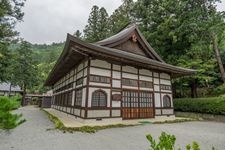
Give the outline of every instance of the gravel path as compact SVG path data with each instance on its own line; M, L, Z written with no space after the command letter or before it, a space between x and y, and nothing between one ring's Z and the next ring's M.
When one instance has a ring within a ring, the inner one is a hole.
M162 131L172 134L176 135L177 141L177 147L182 147L184 150L185 145L194 141L198 141L201 146L201 150L211 150L212 145L219 150L225 150L225 123L211 122L190 122L171 124L151 124L140 126L121 128L108 129L100 131L94 134L80 133L79 132L71 134L69 133L64 133L56 130L46 131L46 129L53 128L53 124L48 120L47 115L38 108L30 107L25 107L18 110L23 114L27 121L15 129L10 132L0 131L0 150L148 150L148 143L144 135L151 133L157 139Z

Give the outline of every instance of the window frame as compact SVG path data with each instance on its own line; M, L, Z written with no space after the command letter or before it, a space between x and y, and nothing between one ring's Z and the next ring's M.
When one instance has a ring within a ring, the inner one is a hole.
M106 108L107 106L107 93L103 90L99 89L92 92L91 106L93 108ZM98 95L96 96L99 96L98 101L97 102L98 106L93 106L94 96L94 94L100 94ZM105 96L105 105L103 106L100 105L101 100L100 99L100 95L101 93Z
M171 97L168 95L164 95L163 98L163 108L172 108L172 104ZM169 98L166 100L168 100L165 104L165 101L166 99L164 98ZM169 101L169 106L168 104Z

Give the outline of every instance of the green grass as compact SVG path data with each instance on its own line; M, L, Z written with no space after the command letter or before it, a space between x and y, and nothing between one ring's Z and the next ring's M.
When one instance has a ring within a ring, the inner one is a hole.
M136 125L132 125L116 124L111 125L97 126L90 126L74 127L65 127L63 123L59 120L59 118L51 114L43 109L40 110L42 110L47 114L49 119L54 123L55 127L55 129L58 129L64 132L64 133L68 132L70 133L77 132L90 133L94 133L100 130L102 130L112 128L122 128L132 126L138 126ZM50 130L52 129L47 129Z
M174 102L174 107L175 111L188 112L203 113L217 115L225 115L225 95L221 95L223 96L214 97L202 98L194 98L196 99L191 98L175 99Z
M165 124L168 123L166 124L177 123L188 122L193 121L197 121L200 119L189 118L185 118L183 119L177 119L173 120L159 121L153 122L153 124Z

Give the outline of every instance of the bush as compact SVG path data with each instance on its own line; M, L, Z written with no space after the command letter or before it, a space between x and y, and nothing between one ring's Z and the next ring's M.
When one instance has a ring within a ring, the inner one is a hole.
M223 85L225 84L221 85L215 88L212 88L214 89L210 91L209 94L214 96L218 96L225 93L225 85Z
M2 96L1 98L0 96L0 128L5 129L10 129L14 128L25 121L25 120L21 120L22 114L12 114L11 111L18 108L20 105L20 104L17 99L19 97L6 97Z
M225 96L223 95L218 97L204 98L197 98L193 99L191 98L179 99L175 99L174 102L174 107L175 111L189 112L204 113L218 115L225 115Z
M150 134L148 135L146 135L147 140L151 143L150 144L149 150L175 150L175 146L176 138L174 135L170 135L164 132L162 132L159 138L159 142L157 143ZM200 150L199 144L198 143L194 141L191 146L189 143L186 147L186 150ZM215 150L214 146L212 149L213 150ZM179 147L178 150L181 150Z

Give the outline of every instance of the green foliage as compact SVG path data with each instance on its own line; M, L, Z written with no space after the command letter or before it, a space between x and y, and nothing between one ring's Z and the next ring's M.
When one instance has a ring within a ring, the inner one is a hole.
M12 42L13 41L15 36L18 35L18 31L17 33L14 29L17 22L22 20L23 16L23 14L21 11L21 9L24 5L24 0L1 0L0 3L0 47L0 81L6 81L10 75L10 74L7 73L7 69L10 64L11 56L10 52L8 48L11 41Z
M95 5L95 6L92 7L92 10L89 16L88 23L85 28L83 32L84 32L84 37L86 41L91 42L95 42L103 39L107 37L108 31L107 26L108 28L108 14L105 8L103 7L99 9L99 7Z
M20 105L20 103L18 101L18 97L10 97L12 98L6 97L0 97L0 129L10 129L14 128L19 125L25 121L26 120L22 119L21 120L22 114L12 114L11 111L18 108Z
M225 96L222 96L218 97L204 98L200 98L190 99L192 98L176 99L174 101L174 107L175 111L189 112L204 113L218 115L225 115Z
M225 84L221 85L217 87L212 89L212 91L208 94L216 96L220 95L225 94L225 85L223 85Z
M176 137L174 135L170 135L164 132L162 132L159 138L159 142L157 143L150 134L148 135L146 135L146 137L150 144L149 150L175 150ZM200 150L200 147L198 143L194 141L193 140L192 144L190 144L186 145L186 150ZM212 147L212 150L216 149L213 147ZM179 147L178 150L181 150Z

